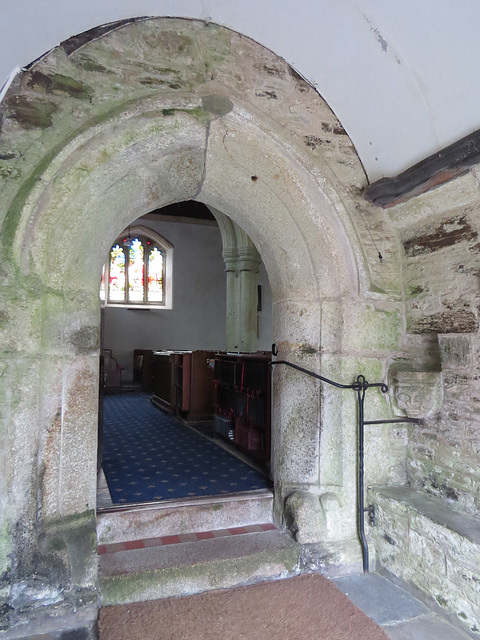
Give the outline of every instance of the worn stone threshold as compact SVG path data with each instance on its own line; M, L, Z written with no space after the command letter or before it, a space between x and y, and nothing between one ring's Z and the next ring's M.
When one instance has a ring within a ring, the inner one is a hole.
M131 505L119 505L102 509L97 512L97 539L99 544L104 545L147 539L189 534L269 523L273 523L273 494L270 490L260 489L247 492L206 497L195 497L177 500Z
M173 507L189 507L197 505L202 505L232 502L249 499L273 499L273 491L266 489L255 489L255 490L212 496L207 496L186 498L147 502L123 504L114 504L104 507L97 508L97 514L125 512L137 512L147 510L156 510L169 509Z

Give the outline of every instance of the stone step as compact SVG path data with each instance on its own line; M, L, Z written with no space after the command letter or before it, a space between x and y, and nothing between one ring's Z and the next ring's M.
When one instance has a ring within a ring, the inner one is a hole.
M100 587L104 606L192 594L208 590L227 588L249 584L269 579L279 579L299 574L301 546L276 529L264 532L213 538L163 546L156 546L104 554L99 557Z
M97 535L98 543L104 545L151 538L159 538L167 536L218 530L273 522L273 492L262 489L253 491L213 497L194 498L136 505L116 506L100 510L97 514Z

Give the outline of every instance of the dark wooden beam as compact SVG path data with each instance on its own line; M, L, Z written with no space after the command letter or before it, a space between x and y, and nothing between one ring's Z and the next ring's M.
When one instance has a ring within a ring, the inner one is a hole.
M369 202L386 208L405 201L467 172L470 167L480 162L480 130L469 135L421 161L400 174L391 178L383 178L373 183L364 189L364 196Z
M172 204L162 208L151 211L149 215L169 216L176 217L189 218L199 220L215 221L215 218L206 205L198 201L190 200Z
M70 55L85 44L123 26L128 24L145 20L149 18L143 17L122 19L95 27L79 34L75 35L60 43L60 47L62 47L67 55Z

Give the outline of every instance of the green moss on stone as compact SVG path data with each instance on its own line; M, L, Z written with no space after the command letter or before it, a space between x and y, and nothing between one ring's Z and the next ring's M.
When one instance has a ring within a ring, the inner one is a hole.
M156 571L147 571L140 573L115 576L101 580L101 593L104 606L140 601L150 597L150 593L162 594L162 590L176 583L184 585L192 584L193 588L200 583L203 589L207 583L212 589L244 584L258 571L259 567L268 563L275 564L281 564L286 572L294 572L298 564L299 550L295 547L273 552L268 550L240 558L236 558L215 562L213 565L209 563L200 563L183 567L171 567Z
M384 370L383 363L380 359L372 358L362 358L344 357L341 361L341 369L339 375L341 379L336 378L336 381L345 384L350 384L354 382L358 375L363 375L369 383L384 382Z
M56 518L50 518L45 521L45 527L49 529L57 528L61 529L78 527L95 521L96 519L95 511L90 509L80 513L76 513Z
M173 90L177 90L183 88L181 83L150 76L140 78L139 82L141 85L148 86L161 86L161 87L165 86Z
M210 119L210 114L200 107L196 107L198 108L186 109L182 109L183 112L191 116L201 122L204 122Z
M16 232L23 208L30 194L43 174L50 165L58 151L65 145L63 144L54 149L43 158L36 166L28 178L21 184L11 205L5 217L1 235L2 244L7 256L12 245L13 245Z
M406 289L406 296L409 298L415 297L419 295L424 292L424 290L421 286L417 285L418 286L408 286Z
M447 607L448 605L448 600L444 598L444 597L440 595L436 595L435 598L439 605L443 607Z
M307 344L302 344L299 350L299 351L304 354L309 355L317 353L317 349L312 346Z
M83 583L91 578L97 558L96 551L97 546L96 537L96 522L95 513L91 510L78 514L73 514L61 518L51 519L44 523L44 549L47 555L60 561L68 571L73 583Z
M66 94L75 99L90 100L93 94L92 88L72 77L61 74L57 74L47 75L38 70L34 70L27 81L30 87L42 90L48 93L55 93Z
M78 129L70 132L39 161L30 174L19 187L10 207L6 214L1 236L2 246L8 255L14 240L20 218L26 201L42 176L51 164L56 156L75 138L91 128L112 119L121 114L131 106L137 103L138 99L136 98L131 100L118 103L108 110L87 121ZM209 114L200 108L177 110L190 115L201 122L208 121ZM131 143L141 135L135 133L126 138L126 143ZM174 115L175 109L162 110L163 115ZM153 130L162 131L162 127L158 123ZM45 126L49 126L51 120L46 117ZM100 159L107 160L108 156L103 154ZM78 172L80 178L82 173L87 175L87 171ZM36 106L39 110L41 106L39 102ZM8 179L14 179L11 175ZM40 118L40 114L36 115Z
M66 545L64 540L61 538L55 538L50 541L49 546L51 550L56 551L62 551L66 549Z
M377 308L367 305L362 311L354 316L355 326L351 326L351 335L352 345L354 349L379 350L377 349L390 351L398 349L401 343L402 331L402 318L398 310L391 311Z
M83 55L84 56L72 56L72 60L78 67L82 68L87 71L90 71L102 73L110 73L110 71L103 65L97 61L87 56Z
M11 547L11 542L7 520L3 518L3 521L0 525L0 576L8 574L11 568L11 561L10 557Z
M386 287L382 288L380 287L376 284L372 283L370 289L373 293L386 294ZM398 285L394 287L394 290L398 289Z
M22 174L20 169L11 165L0 166L0 177L5 178L11 178L16 179L20 178Z

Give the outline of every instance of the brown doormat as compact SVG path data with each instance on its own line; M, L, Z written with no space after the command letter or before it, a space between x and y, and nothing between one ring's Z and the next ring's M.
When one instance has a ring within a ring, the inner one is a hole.
M179 597L147 602L107 607L101 610L99 620L100 640L318 640L388 640L384 632L327 579L320 575L314 574L226 590L207 592L186 597Z

